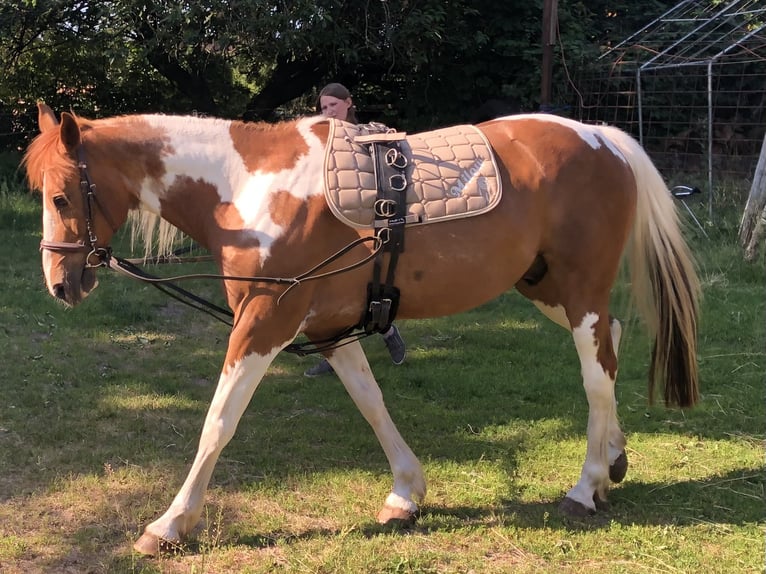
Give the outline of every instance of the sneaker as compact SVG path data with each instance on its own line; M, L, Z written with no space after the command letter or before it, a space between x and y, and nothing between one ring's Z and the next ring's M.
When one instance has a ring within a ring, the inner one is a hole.
M304 372L304 376L311 378L330 374L334 374L334 370L327 360L328 359L324 359L318 363Z
M405 344L399 332L398 328L394 325L392 325L393 332L389 335L383 337L386 346L390 354L392 362L396 365L402 364L406 355L406 351Z

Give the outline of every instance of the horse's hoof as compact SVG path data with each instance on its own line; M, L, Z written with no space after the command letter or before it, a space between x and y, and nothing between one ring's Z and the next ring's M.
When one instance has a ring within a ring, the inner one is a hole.
M134 550L144 555L155 556L161 552L161 540L156 536L145 531L140 538L133 545Z
M388 505L384 505L377 515L377 519L378 523L387 525L392 524L411 525L417 520L417 513L400 508Z
M594 515L596 510L588 507L577 501L569 497L565 497L560 504L559 507L560 512L567 516L575 518L582 518Z
M179 542L162 539L148 532L144 532L140 538L133 545L134 550L144 555L151 556L156 556L160 554L176 554L180 552L182 547Z
M605 499L603 499L597 494L599 493L594 493L593 498L594 503L597 511L608 511L610 508L609 502Z
M609 468L609 478L614 483L618 483L622 481L626 475L628 468L628 459L625 451L623 451Z

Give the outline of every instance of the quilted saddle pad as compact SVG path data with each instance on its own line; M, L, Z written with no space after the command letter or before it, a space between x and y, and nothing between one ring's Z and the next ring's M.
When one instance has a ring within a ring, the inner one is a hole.
M400 150L408 160L406 171L407 187L406 191L407 215L417 215L417 222L412 225L432 223L482 214L494 208L501 198L501 183L493 153L483 133L474 126L462 125L411 135L396 133L379 124L356 124L330 119L330 128L325 160L325 196L332 212L347 225L358 228L372 228L375 218L373 206L377 196L375 175L369 144L370 134L381 133L381 139L400 139ZM359 135L364 142L357 141Z

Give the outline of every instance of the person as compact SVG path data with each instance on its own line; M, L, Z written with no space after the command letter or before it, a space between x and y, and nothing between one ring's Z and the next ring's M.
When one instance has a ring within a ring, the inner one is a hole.
M355 106L350 93L346 87L338 83L330 83L321 90L317 102L317 109L322 115L340 120L358 123ZM392 324L388 330L381 334L392 361L396 365L402 364L406 355L406 346L398 328ZM314 377L334 373L334 370L327 360L323 360L304 372L305 377Z
M320 92L317 101L317 111L326 117L330 117L353 123L359 123L356 114L356 109L349 91L345 86L339 83L329 83Z

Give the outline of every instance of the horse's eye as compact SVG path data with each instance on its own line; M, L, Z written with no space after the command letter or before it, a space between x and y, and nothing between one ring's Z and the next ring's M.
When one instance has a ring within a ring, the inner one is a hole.
M62 195L57 196L53 198L53 203L58 210L66 208L69 204L68 200L67 200L66 196Z

